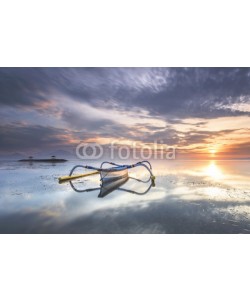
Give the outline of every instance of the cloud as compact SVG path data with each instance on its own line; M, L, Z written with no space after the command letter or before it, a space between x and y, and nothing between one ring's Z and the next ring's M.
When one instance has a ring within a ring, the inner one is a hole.
M224 154L234 155L239 156L237 157L244 156L246 158L250 159L250 142L245 142L241 143L238 143L230 145L226 150Z
M137 107L144 108L153 114L179 118L188 117L201 117L205 118L247 113L243 111L234 111L226 107L235 103L249 103L250 87L250 72L248 68L0 68L0 102L9 105L31 105L36 102L43 101L46 97L56 95L66 95L76 101L90 103L98 107L105 106L112 109L114 106L129 110Z
M70 141L72 137L72 133L65 130L51 127L39 126L41 125L34 126L30 126L26 124L18 123L12 123L4 126L0 126L0 137L1 151L7 151L12 148L15 151L33 150L37 150L46 149L46 147L58 147L67 145Z
M37 145L48 147L89 139L120 138L126 140L138 140L145 143L150 143L156 140L161 140L169 145L181 145L206 143L209 138L221 137L219 130L226 136L231 133L225 129L232 130L242 128L242 121L246 129L247 118L250 114L250 68L245 68L0 68L0 95L1 141L5 143L2 149L18 147L25 148L22 138L26 141L27 148ZM39 136L44 143L39 143Z

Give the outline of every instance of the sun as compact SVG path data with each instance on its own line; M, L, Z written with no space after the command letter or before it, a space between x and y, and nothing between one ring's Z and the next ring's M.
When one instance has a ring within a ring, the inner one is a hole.
M216 152L216 150L215 149L211 149L209 152L212 154L215 154Z

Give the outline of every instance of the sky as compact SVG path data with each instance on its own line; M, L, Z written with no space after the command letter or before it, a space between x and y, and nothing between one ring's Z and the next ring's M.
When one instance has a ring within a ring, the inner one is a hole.
M17 153L29 154L48 151L73 149L81 142L96 142L107 146L112 142L118 145L133 145L137 147L152 146L155 142L168 147L175 147L180 157L195 158L246 158L250 156L250 68L244 68L0 68L0 154Z

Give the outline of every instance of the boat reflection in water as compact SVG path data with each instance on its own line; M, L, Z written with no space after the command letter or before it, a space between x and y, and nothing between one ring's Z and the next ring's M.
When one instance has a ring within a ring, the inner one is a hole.
M99 198L103 198L114 191L117 190L139 195L144 195L149 192L152 187L156 185L155 184L149 177L149 179L144 181L133 177L125 176L127 177L119 178L115 178L111 181L101 181L101 183L100 187L96 188L84 189L78 188L77 185L81 184L82 186L82 182L74 183L71 180L69 183L73 190L80 193L83 192L90 192L99 190L100 191L98 195ZM131 190L123 188L121 188L129 179L144 183L146 184L150 182L149 186L148 184L145 191L143 192L138 192L135 190Z

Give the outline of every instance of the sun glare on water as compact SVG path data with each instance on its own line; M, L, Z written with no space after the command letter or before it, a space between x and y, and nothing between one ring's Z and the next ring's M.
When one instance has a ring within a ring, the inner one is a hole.
M215 163L216 162L211 161L209 165L205 168L204 173L208 176L214 179L221 179L223 176L223 174L221 170Z

